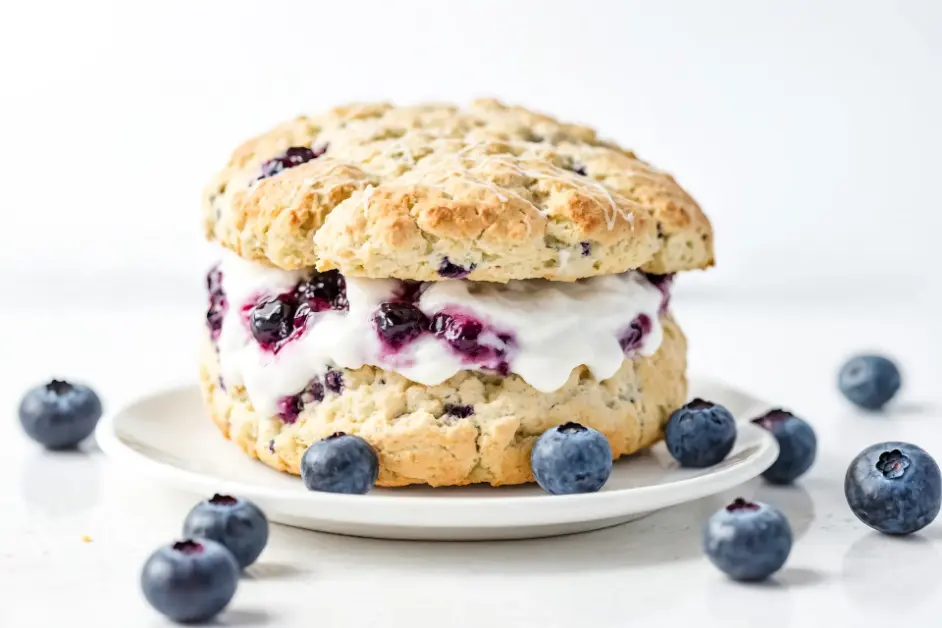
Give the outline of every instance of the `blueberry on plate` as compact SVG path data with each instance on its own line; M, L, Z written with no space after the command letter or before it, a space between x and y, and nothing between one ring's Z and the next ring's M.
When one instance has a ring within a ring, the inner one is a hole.
M847 399L859 407L869 410L879 410L889 402L897 393L901 385L901 378L899 370L895 363L886 357L875 355L860 355L851 359L844 364L839 373L838 384L841 391Z
M269 534L269 525L266 516L255 504L250 501L225 495L216 494L211 498L196 505L186 517L183 527L183 534L187 537L195 537L211 539L227 548L233 554L242 570L256 561L267 543Z
M815 460L817 444L815 432L807 422L782 409L774 409L757 418L751 422L769 431L775 438L779 446L779 456L770 468L762 474L765 479L774 484L789 484L807 471Z
M232 598L237 588L239 568L235 559L225 547L209 539L190 539L177 542L160 548L151 555L145 564L141 574L141 586L146 599L157 611L177 622L193 622L209 620L223 610Z
M301 473L303 482L308 489L314 491L351 494L365 494L373 488L377 479L379 466L378 458L372 447L363 439L357 436L338 432L310 445L301 458Z
M905 442L888 442L874 445L861 452L851 463L845 475L844 488L846 498L852 511L862 522L878 531L889 534L903 535L918 531L933 521L939 513L942 502L942 478L939 467L933 458L920 447Z
M611 447L605 436L596 430L573 422L568 423L549 429L538 438L531 453L531 467L536 482L547 492L554 495L560 495L595 492L601 489L611 474L613 456Z
M703 468L718 464L728 455L734 444L737 432L734 418L725 407L697 398L675 411L669 419L665 428L665 440L668 451L683 467Z
M19 406L19 418L23 428L32 439L52 450L74 448L93 432L102 413L102 405L96 393L89 387L64 381L54 380L47 384L30 389L22 399Z
M734 502L712 515L704 527L702 537L704 551L714 565L733 579L739 581L759 581L767 578L781 568L789 555L792 544L792 533L788 521L780 510L767 504L737 498Z

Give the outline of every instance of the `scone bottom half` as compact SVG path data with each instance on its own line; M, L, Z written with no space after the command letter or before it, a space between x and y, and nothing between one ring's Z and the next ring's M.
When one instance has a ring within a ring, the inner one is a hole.
M549 428L572 420L597 429L609 439L615 458L656 443L669 414L685 401L685 338L669 314L670 277L635 272L572 283L515 282L505 285L460 281L429 283L345 278L337 272L296 271L292 273L259 267L231 257L208 274L207 346L202 361L202 389L212 417L223 433L250 455L279 470L298 474L300 456L311 443L338 431L355 434L369 441L380 458L379 487L422 483L438 486L484 482L496 485L532 482L528 458L534 439Z
M337 108L323 115L299 117L241 145L207 189L204 199L204 224L207 237L247 260L287 270L310 268L341 271L345 276L435 281L461 276L473 281L502 282L538 278L565 281L638 269L661 275L713 265L713 229L694 200L669 175L638 159L634 154L600 138L591 129L492 101L477 101L465 108L442 105L396 107L386 104L358 104Z
M546 429L572 421L597 429L610 441L615 459L657 443L670 414L684 403L686 395L686 340L674 320L664 317L664 341L652 357L627 359L613 377L597 382L584 367L577 368L563 387L551 393L540 393L516 375L498 376L466 370L436 386L419 385L396 373L369 366L332 370L311 384L288 414L267 415L256 411L243 386L227 386L220 374L219 357L213 342L206 343L201 364L201 387L210 415L220 431L248 455L279 471L300 475L300 458L309 445L338 431L358 435L374 446L380 461L378 487L394 487L416 484L447 486L488 483L494 486L532 482L529 457L534 441Z

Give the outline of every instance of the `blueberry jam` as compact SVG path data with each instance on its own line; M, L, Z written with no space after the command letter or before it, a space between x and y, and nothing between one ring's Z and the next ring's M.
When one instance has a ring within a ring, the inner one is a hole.
M218 340L221 330L223 321L228 305L225 293L222 286L222 272L217 264L208 273L206 278L207 288L209 295L209 304L206 317L212 340L214 341Z
M283 297L267 298L260 302L251 310L250 319L250 327L254 337L264 347L275 349L275 345L289 337L294 329L295 316L297 308L296 302L289 297Z
M317 273L309 279L298 284L294 291L294 295L299 303L306 303L315 312L330 310L347 311L349 307L347 299L345 278L338 271L332 270L321 273Z
M299 395L295 395L288 397L284 397L279 400L277 404L278 414L285 423L292 424L296 421L302 410L303 406Z
M626 355L637 351L642 345L644 338L652 331L652 320L646 315L642 314L637 316L623 332L619 339L619 344Z
M456 264L450 261L448 257L444 257L439 267L438 272L442 277L457 279L465 278L475 269L476 265L472 263L467 267Z
M266 297L248 309L249 327L253 335L262 347L277 353L284 344L296 334L302 333L308 326L311 318L315 313L332 310L337 311L347 311L349 307L344 277L337 271L330 271L322 273L316 273L311 277L298 283L292 291L275 297Z
M576 366L583 364L602 380L611 377L620 362L609 357L615 343L628 359L652 353L661 339L660 317L670 296L672 275L650 275L635 271L572 282L514 282L506 286L455 280L423 282L389 279L346 278L337 271L280 273L272 269L253 271L234 262L231 268L225 262L221 273L215 268L207 278L211 306L232 300L237 327L221 336L220 357L245 372L245 377L226 364L227 384L246 383L257 410L291 424L312 410L310 404L346 393L353 383L351 370L365 365L397 372L409 380L432 387L465 370L474 370L490 375L509 375L511 371L539 391L557 390ZM462 257L466 267L440 257L440 274L450 278L467 275L470 264ZM475 407L452 404L441 415L449 420L466 419ZM594 242L576 240L570 244L569 255L594 254ZM229 292L222 297L222 273ZM229 355L236 352L243 352L235 363ZM263 374L262 369L274 369L274 376ZM590 326L586 321L597 315L599 319Z
M438 337L446 341L455 351L472 359L480 357L487 349L477 342L485 326L478 320L466 315L457 313L439 313L432 318L432 331Z
M274 176L288 169L298 166L323 155L327 150L327 145L310 148L302 146L291 147L279 154L263 163L260 168L261 172L257 180L260 180Z
M423 312L416 306L410 303L398 302L382 303L372 318L373 326L383 343L392 350L397 350L417 338L429 328L429 321Z
M662 293L662 300L659 313L663 314L667 312L670 303L671 289L674 277L674 274L657 275L645 273L646 279Z
M514 343L511 335L504 333L496 333L486 328L484 324L476 318L460 312L440 312L432 318L430 330L437 337L447 342L450 347L467 361L496 371L502 375L509 375L509 364L507 360L507 351ZM485 342L489 336L502 346L494 346Z

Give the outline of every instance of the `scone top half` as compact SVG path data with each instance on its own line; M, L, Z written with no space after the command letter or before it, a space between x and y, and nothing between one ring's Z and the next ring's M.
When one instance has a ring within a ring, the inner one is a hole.
M338 108L320 117L299 117L241 145L207 190L203 203L206 235L245 260L283 269L339 270L344 276L432 281L455 278L494 282L522 279L565 281L638 269L661 275L713 265L712 227L694 200L667 175L613 144L599 139L593 130L490 100L475 102L465 109L444 105L394 107L387 104L362 104Z

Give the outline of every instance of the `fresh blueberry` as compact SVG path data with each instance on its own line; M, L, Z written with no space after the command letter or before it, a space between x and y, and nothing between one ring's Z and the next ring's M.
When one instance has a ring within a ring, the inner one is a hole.
M550 494L559 495L595 492L600 490L609 477L612 469L612 452L610 444L599 431L570 422L545 431L535 442L531 455L531 466L534 477L539 485Z
M267 543L269 534L268 520L263 512L252 502L225 495L216 494L212 498L202 501L191 510L184 521L183 534L188 537L196 537L210 539L219 543L229 550L243 569L255 562Z
M74 448L93 432L102 413L102 405L96 393L89 387L64 381L54 380L47 384L30 389L22 399L19 406L19 418L23 428L32 439L53 450Z
M411 303L397 302L382 303L372 318L373 325L382 341L393 349L398 349L416 338L428 329L428 320L424 313Z
M683 467L702 468L714 465L722 461L730 452L735 441L737 431L734 418L725 407L697 398L674 412L668 420L665 430L665 441L669 452Z
M838 384L840 389L847 399L859 407L869 410L879 410L896 395L901 385L900 373L895 363L887 358L879 355L862 355L853 358L844 364L839 373Z
M442 277L458 279L467 277L477 266L473 263L466 267L451 262L448 257L444 257L439 267L438 272Z
M816 434L807 422L782 409L775 409L753 420L754 424L770 431L779 444L779 456L773 465L762 474L764 478L773 484L789 484L807 471L814 461L816 454Z
M638 350L641 346L646 335L650 334L652 327L652 321L646 314L640 314L631 322L627 328L622 331L619 340L620 345L623 351L626 355Z
M161 548L152 554L145 564L141 574L141 585L146 599L156 610L176 622L197 622L209 620L223 610L232 598L236 590L239 576L239 567L233 555L223 545L208 539L183 540Z
M580 244L581 252L581 256L588 257L591 253L592 247L591 242L587 241L581 241Z
M258 178L259 180L274 176L288 169L298 166L323 155L327 149L327 145L323 145L312 148L301 146L290 147L285 151L266 161L261 166L261 173Z
M933 458L918 446L901 442L888 442L874 445L864 450L852 461L845 475L844 490L849 505L854 514L867 525L883 533L901 535L918 531L933 521L939 513L942 502L942 479L939 467Z
M767 578L781 568L789 555L792 544L792 533L788 521L781 511L774 507L760 502L751 502L738 498L731 504L712 515L704 527L702 537L704 551L714 565L733 579L739 581L759 581Z
M376 453L366 441L359 437L338 432L314 443L306 450L301 459L301 473L304 484L310 490L324 492L354 494L365 494L373 488L378 476L379 463Z
M269 346L287 338L293 330L294 324L295 306L286 299L278 298L268 298L259 303L251 310L251 330L253 335L260 344Z

